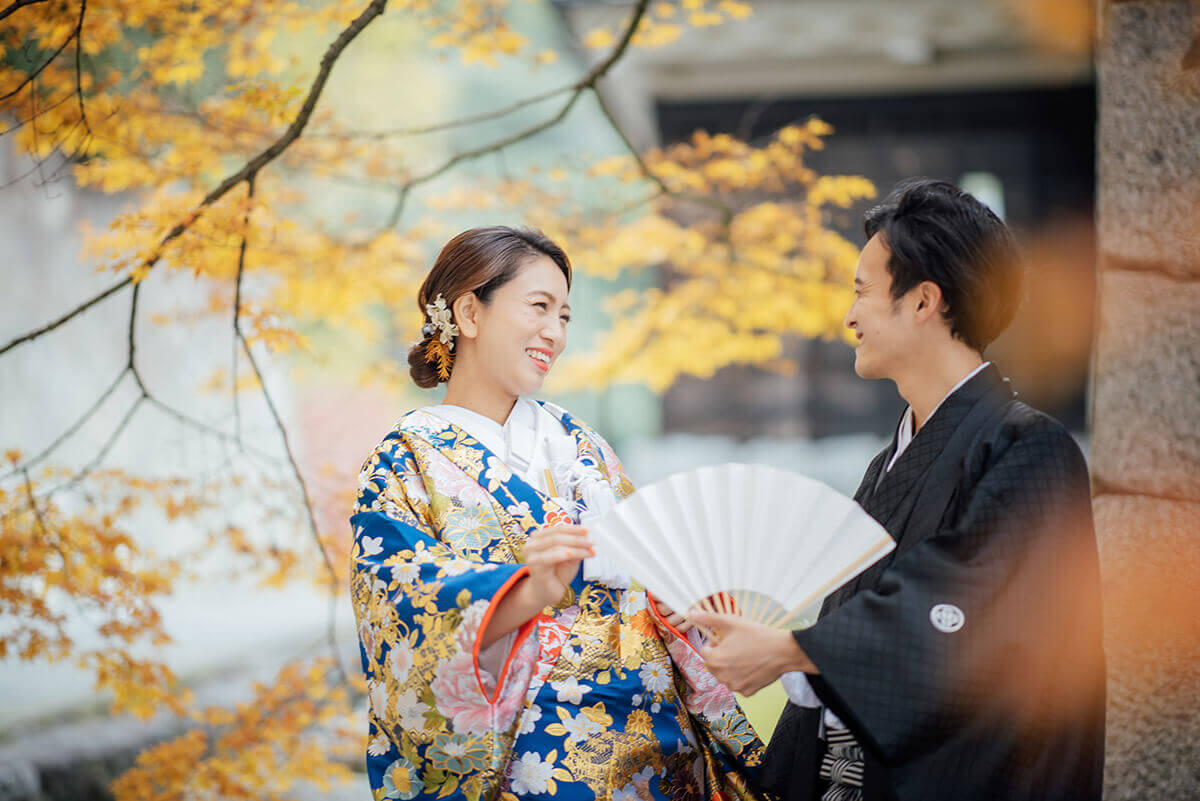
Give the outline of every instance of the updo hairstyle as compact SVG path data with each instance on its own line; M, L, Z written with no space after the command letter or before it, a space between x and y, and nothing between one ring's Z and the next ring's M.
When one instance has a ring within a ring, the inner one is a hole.
M417 302L427 324L431 321L425 307L441 295L449 309L461 295L471 292L486 306L495 291L512 279L527 262L541 256L549 257L564 274L569 289L573 270L563 249L539 230L528 228L516 229L504 225L470 229L457 235L444 246L419 291ZM436 365L426 357L430 341L441 334L437 330L423 337L409 349L408 360L412 379L420 388L433 388L441 382Z

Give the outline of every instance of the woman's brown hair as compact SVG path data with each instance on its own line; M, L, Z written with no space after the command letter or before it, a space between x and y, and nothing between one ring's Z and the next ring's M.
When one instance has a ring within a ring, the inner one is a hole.
M542 256L550 258L564 274L569 289L572 277L571 265L564 251L546 235L535 229L518 229L505 226L493 226L470 229L459 234L444 246L419 291L417 301L427 324L430 320L425 307L442 295L448 308L462 295L471 292L484 304L489 303L493 293L513 278L529 260ZM425 335L409 349L408 360L411 377L420 388L433 388L441 381L435 364L427 360L427 349L431 340L440 334L436 331Z

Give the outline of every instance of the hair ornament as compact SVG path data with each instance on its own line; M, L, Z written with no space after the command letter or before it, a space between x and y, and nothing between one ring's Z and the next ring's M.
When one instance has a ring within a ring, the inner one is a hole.
M429 321L420 329L423 337L429 339L425 351L426 362L435 364L439 377L444 381L448 380L453 361L454 337L460 333L452 318L452 310L448 307L443 296L440 292L434 302L424 305Z
M426 313L430 319L422 329L423 336L429 337L440 331L438 338L441 344L447 345L449 350L453 350L454 343L453 338L460 333L459 329L452 319L452 310L448 308L443 296L440 292L434 302L425 306Z

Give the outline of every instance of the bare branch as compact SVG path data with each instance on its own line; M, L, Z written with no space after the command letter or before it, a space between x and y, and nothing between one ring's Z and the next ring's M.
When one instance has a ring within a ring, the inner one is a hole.
M45 163L48 159L39 159L35 156L31 156L33 164L29 169L15 176L10 180L0 185L0 190L6 189L22 182L35 172L44 175L44 167ZM63 153L58 152L59 157L63 160L63 165L70 161L70 157ZM52 174L62 169L62 165L51 173ZM44 185L46 182L44 178L43 181L37 185Z
M625 53L649 5L649 0L639 0L633 11L621 38L607 57L596 65L587 75L576 84L577 90L595 86L596 82L608 72Z
M412 188L430 181L445 173L457 164L478 158L502 149L554 126L563 119L579 99L583 90L576 90L560 110L552 117L490 144L455 154L429 173L410 179L401 188L397 203L385 227L390 228L398 223L407 196Z
M339 595L340 581L324 545L321 541L312 503L307 486L291 448L287 430L279 414L265 383L264 377L251 350L249 343L239 329L238 337L242 343L249 361L259 382L263 396L279 431L288 459L301 492L309 525L310 533L321 555L327 572L330 585L331 603L328 625L328 639L337 668L341 676L342 683L346 683L349 675L342 664L336 643L335 612L332 602Z
M76 89L80 119L89 136L91 132L91 128L88 122L84 105L82 81L81 54L82 30L88 0L81 0L80 11L74 34L75 44L75 67Z
M240 410L237 385L239 340L241 339L240 316L242 283L244 272L251 208L255 192L256 174L252 173L247 179L248 190L247 199L248 203L243 223L243 232L240 245L235 286L235 295L233 313L233 325L234 335L233 339L231 381L232 385L232 399L235 418L235 432L240 449L242 435Z
M279 464L274 456L254 447L246 445L233 435L182 412L151 394L147 399L150 404L179 422L199 432L213 437L223 442L236 444L244 448L246 453L251 454L271 464Z
M0 355L25 342L30 341L60 326L101 301L134 283L132 277L127 277L88 300L58 319L40 328L19 337L9 342L0 349Z
M0 20L3 20L21 8L26 6L38 4L47 0L15 0L8 6L0 11Z
M673 190L667 186L659 176L653 173L615 118L598 89L594 94L599 107L613 129L621 139L643 175L657 186L661 195L671 196L697 204L708 206L718 211L722 216L723 225L727 227L732 220L734 212L731 206L718 198Z
M175 419L199 432L207 434L225 442L235 443L245 451L251 451L261 458L274 462L274 457L260 450L245 446L241 439L182 412L159 399L147 388L135 363L136 343L135 339L138 301L142 284L138 283L134 288L130 312L127 343L128 349L128 360L126 369L132 374L139 388L149 403Z
M120 384L130 369L126 365L108 387L82 415L57 438L41 452L25 461L18 467L0 477L0 481L6 479L19 471L24 471L44 460L65 441L74 434L94 415Z
M400 186L396 204L384 228L394 227L399 221L408 195L412 188L430 181L445 173L456 165L503 149L552 127L562 121L587 89L595 89L596 82L606 75L626 51L649 4L649 0L639 0L631 14L621 38L607 57L596 65L574 85L571 95L557 113L549 118L489 144L455 154L433 170L409 180Z
M54 487L42 497L48 500L60 492L76 486L81 482L101 464L124 431L129 425L138 409L149 396L142 394L129 407L116 427L104 444L97 453L96 456L64 483Z
M137 309L142 286L140 282L135 284L131 297L131 303L127 335L127 351L128 355L127 368L133 376L143 395L149 397L150 393L145 384L135 363L136 343L136 331Z
M507 106L490 111L429 125L372 132L322 132L309 135L320 138L347 138L377 140L395 137L418 136L467 126L507 116L519 110L553 98L578 88L578 82L564 86L522 99Z

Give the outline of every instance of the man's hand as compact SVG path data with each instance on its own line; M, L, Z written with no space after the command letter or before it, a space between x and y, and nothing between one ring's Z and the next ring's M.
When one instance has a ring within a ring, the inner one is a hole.
M749 696L776 680L784 673L797 670L812 674L820 672L788 631L771 628L736 615L719 615L692 608L688 615L691 621L711 631L718 640L709 642L700 650L709 671L732 691Z

